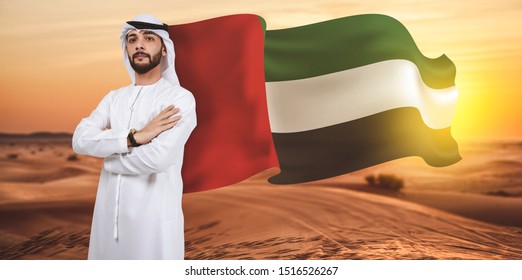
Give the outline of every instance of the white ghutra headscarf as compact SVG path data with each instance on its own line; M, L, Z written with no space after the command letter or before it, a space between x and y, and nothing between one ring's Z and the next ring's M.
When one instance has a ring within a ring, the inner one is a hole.
M162 77L175 85L179 85L179 81L174 67L175 61L174 45L169 36L167 25L163 23L158 19L151 15L146 14L142 14L124 24L120 37L123 53L124 62L132 82L135 83L135 72L131 66L126 50L126 37L129 31L134 30L140 31L141 30L148 30L153 32L162 38L167 52L167 58L161 62Z

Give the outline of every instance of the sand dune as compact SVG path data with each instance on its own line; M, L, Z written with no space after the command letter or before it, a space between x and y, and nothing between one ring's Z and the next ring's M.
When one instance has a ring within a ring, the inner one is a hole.
M69 167L60 167L49 170L35 170L29 174L23 170L11 168L6 168L5 172L1 179L2 181L7 182L18 182L37 183L41 183L73 177L87 173L85 170L79 168ZM24 175L17 174L21 171Z
M190 259L518 259L522 258L522 229L501 227L475 221L419 205L381 196L341 189L313 187L249 186L245 187L231 187L209 192L185 195L184 202L186 221L186 257Z
M45 202L39 202L4 205L0 208L0 223L2 227L0 234L0 259L85 259L87 254L93 203L89 201L77 200L79 201Z
M521 145L506 145L502 149L480 146L473 147L460 163L450 168L440 169L428 167L417 159L404 159L380 165L339 177L300 185L277 186L268 184L266 179L278 171L274 169L268 170L238 184L217 190L184 195L186 259L522 259L522 227L509 227L500 225L520 225L522 198L516 193L522 189ZM72 152L67 139L46 139L0 140L0 259L85 259L87 255L90 226L101 160L82 156L71 159ZM401 193L368 189L364 181L366 174L393 173L405 179L406 187Z
M186 247L186 259L522 259L522 229L492 225L468 219L420 205L382 196L342 189L319 187L282 187L249 185L229 187L213 191L185 195L184 199ZM0 259L85 259L87 254L89 231L93 205L91 201L80 201L9 204L1 207L0 213L2 228L0 246Z

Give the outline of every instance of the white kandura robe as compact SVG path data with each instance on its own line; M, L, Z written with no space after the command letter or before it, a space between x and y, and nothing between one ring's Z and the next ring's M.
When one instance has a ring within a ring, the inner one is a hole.
M146 86L127 86L111 92L105 96L90 116L81 120L73 135L73 148L76 153L105 158L100 177L93 217L88 259L184 259L184 221L182 211L182 184L181 171L185 143L196 125L195 101L191 93L178 85L173 85L163 78L155 84ZM148 144L135 148L127 147L127 136L130 128L141 129L168 106L173 104L180 109L181 120L172 128L163 132ZM131 106L135 100L134 109L131 117Z

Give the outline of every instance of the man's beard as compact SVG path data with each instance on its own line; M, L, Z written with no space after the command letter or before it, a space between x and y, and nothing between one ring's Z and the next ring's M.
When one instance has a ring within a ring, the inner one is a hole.
M130 64L136 73L140 74L144 74L148 72L153 69L161 63L161 49L159 52L151 57L150 55L143 52L138 52L133 55L133 58L129 57ZM147 64L138 64L134 63L134 58L138 55L142 54L141 55L145 54L148 57L150 62Z

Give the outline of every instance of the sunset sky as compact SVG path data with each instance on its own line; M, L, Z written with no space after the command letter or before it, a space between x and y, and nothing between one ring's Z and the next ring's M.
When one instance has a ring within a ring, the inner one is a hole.
M268 29L287 28L356 14L373 13L387 14L401 21L408 28L424 55L433 58L445 54L457 65L457 85L460 94L452 126L452 132L456 139L522 138L522 77L522 0L434 1L414 0L364 1L286 0L242 1L238 0L228 1L195 0L187 1L112 1L98 0L82 1L60 0L33 1L23 0L0 0L0 49L2 60L0 67L0 132L23 133L39 131L72 132L82 117L87 116L108 91L131 83L122 62L119 35L122 24L140 13L150 13L169 24L187 23L230 14L243 13L257 14L266 19Z

